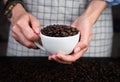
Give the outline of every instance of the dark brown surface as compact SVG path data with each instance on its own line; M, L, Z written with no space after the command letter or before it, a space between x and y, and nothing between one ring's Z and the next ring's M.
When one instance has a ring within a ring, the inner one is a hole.
M47 58L15 58L11 57L13 58L0 58L0 82L120 82L120 58L81 58L81 59L77 61L72 64L68 65L59 64L51 61L48 61Z

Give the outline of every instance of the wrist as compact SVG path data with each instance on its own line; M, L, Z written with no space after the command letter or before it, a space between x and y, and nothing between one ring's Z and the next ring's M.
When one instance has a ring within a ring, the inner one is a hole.
M88 21L89 24L94 25L97 19L96 16L90 13L83 12L85 13L82 14L82 18L83 18Z
M26 11L22 5L18 3L13 9L12 12L12 16L15 16L22 13L25 13ZM18 13L18 11L19 11L19 12Z
M11 12L12 14L11 18L8 19L10 20L15 19L23 14L27 12L24 8L19 2L12 10Z
M83 17L87 19L87 21L88 19L91 24L95 24L95 23L99 17L106 7L107 5L107 3L101 0L92 0L89 4L87 8L82 15L83 15Z
M26 9L24 2L20 0L6 0L6 1L4 8L4 14L7 18L11 18L13 13L12 12L18 4L20 9L16 11L18 11L21 12L19 11L22 7L23 10L25 8ZM23 9L23 7L24 7L24 8ZM4 0L4 1L5 1L5 0Z

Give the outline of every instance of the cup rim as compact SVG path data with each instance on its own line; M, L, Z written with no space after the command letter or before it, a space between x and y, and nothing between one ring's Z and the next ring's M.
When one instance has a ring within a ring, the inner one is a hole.
M80 35L80 32L79 32L76 34L72 36L60 37L55 37L47 36L43 34L40 32L40 37L41 35L48 38L59 38L57 39L63 38L67 38L74 37Z

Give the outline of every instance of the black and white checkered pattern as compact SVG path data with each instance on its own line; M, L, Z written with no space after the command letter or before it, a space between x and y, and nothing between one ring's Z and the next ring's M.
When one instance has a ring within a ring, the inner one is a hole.
M83 11L84 11L86 7L85 6L87 5L87 1L85 0L24 0L24 1L27 6L29 11L40 20L41 27L52 24L60 24L71 25L76 18L81 15ZM86 57L109 57L111 52L112 42L112 38L113 32L112 23L111 18L112 20L111 14L111 10L110 8L106 8L106 9L103 13L99 18L95 25L94 24L93 31L93 37L90 46L88 50L84 55ZM45 56L49 55L49 53L44 51L40 50L29 49L23 46L14 40L11 35L11 31L10 30L10 35L9 40L7 54L9 56Z

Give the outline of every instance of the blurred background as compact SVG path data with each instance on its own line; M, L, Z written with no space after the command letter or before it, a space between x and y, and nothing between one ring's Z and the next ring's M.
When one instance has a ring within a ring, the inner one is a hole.
M0 56L2 56L6 54L6 51L7 47L6 49L7 45L8 38L9 28L9 24L10 24L6 18L2 15L3 10L3 6L4 6L2 2L2 0L0 0Z
M116 5L118 6L113 6L112 8L113 22L113 26L114 32L113 41L112 54L113 58L115 56L119 56L120 58L120 5ZM3 16L1 12L2 12L4 4L3 6L2 1L3 0L0 0L0 56L4 56L6 53L8 38L9 30L9 26L10 24L8 20Z

